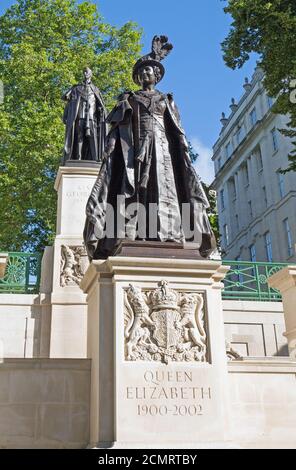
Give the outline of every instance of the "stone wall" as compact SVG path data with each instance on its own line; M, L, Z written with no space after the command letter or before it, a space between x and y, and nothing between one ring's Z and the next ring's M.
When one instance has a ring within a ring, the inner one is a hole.
M289 355L287 343L287 339L282 335L285 331L285 324L283 310L283 304L280 302L264 302L236 301L225 300L223 303L223 309L226 341L231 344L233 349L239 353L242 357L284 357Z
M24 358L39 357L40 353L41 333L41 314L40 295L11 294L0 294L0 335L1 357L14 358Z
M89 442L89 406L90 384L90 360L25 359L6 359L0 365L0 448L86 448Z
M67 305L68 311L61 316L55 315L53 321L51 313L50 296L46 294L38 295L10 295L0 294L0 357L17 358L49 357L50 351L50 339L54 343L54 338L63 337L64 348L60 348L59 358L65 357L82 359L86 356L81 345L86 344L86 314L84 305ZM232 348L244 356L258 357L271 356L288 356L287 341L283 334L285 330L282 302L249 302L224 300L223 305L226 341L232 344ZM59 306L55 306L55 310L57 313Z
M26 359L8 359L0 364L0 448L68 448L86 448L89 443L89 406L90 384L90 360ZM236 361L228 363L228 371L231 412L229 439L236 447L247 448L296 448L296 389L295 385L296 363L284 358Z
M296 448L296 362L277 358L276 360L253 360L229 363L228 367L229 373L229 386L232 418L231 429L231 434L239 446L243 448Z

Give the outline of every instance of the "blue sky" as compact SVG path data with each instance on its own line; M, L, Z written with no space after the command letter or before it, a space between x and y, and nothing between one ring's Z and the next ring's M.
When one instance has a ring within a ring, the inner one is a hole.
M221 111L229 113L229 105L232 97L239 99L243 91L242 85L246 76L251 77L255 64L254 58L242 69L237 71L232 71L225 66L222 57L220 43L226 36L229 30L231 18L222 11L226 2L222 0L152 0L148 1L130 0L99 0L93 2L98 4L101 13L107 22L119 26L130 20L137 22L144 30L143 47L143 53L149 52L152 38L155 34L166 34L174 45L174 49L169 57L165 60L166 76L157 88L164 92L173 92L177 104L181 112L182 122L188 137L200 155L197 167L200 174L207 182L211 181L213 173L211 158L211 148L217 139L220 131L220 121ZM1 0L0 9L0 15L4 12L6 8L13 4L16 0Z

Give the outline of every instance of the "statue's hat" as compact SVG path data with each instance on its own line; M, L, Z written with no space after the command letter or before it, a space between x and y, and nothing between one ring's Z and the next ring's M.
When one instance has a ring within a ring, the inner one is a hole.
M173 45L168 42L168 36L155 36L152 41L152 49L150 53L140 58L135 64L133 70L133 79L136 84L140 85L138 77L138 72L140 68L147 65L154 66L158 67L160 71L160 75L158 78L158 82L162 79L165 73L165 69L161 62L171 51L173 49Z

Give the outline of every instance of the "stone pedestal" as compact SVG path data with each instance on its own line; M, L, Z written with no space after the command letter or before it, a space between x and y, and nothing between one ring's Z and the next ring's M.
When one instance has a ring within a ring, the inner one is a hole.
M88 357L92 359L90 445L101 447L113 443L118 447L146 444L158 446L175 445L202 447L211 443L227 447L228 433L228 396L227 365L221 295L222 281L228 268L216 261L123 257L112 257L105 261L93 261L88 269L81 284L82 288L87 295L88 311Z
M284 315L286 327L286 331L285 335L288 341L289 351L291 358L295 360L296 358L296 265L288 266L275 274L269 278L269 283L270 287L277 289L281 292L282 296L283 305L284 311Z
M57 237L62 237L66 239L70 237L77 237L82 240L82 236L85 222L85 212L86 204L98 174L99 170L98 166L93 167L77 166L75 167L60 167L57 176L55 184L55 189L58 194L58 201L57 220L56 233Z
M41 353L42 357L63 358L85 358L87 354L87 314L86 297L79 288L79 284L89 264L86 252L83 246L83 231L85 219L85 207L99 170L98 166L87 167L83 165L72 167L60 167L56 179L55 188L58 194L57 227L54 245L46 249L43 259L42 268L41 294L43 299L44 307L42 318L42 330Z

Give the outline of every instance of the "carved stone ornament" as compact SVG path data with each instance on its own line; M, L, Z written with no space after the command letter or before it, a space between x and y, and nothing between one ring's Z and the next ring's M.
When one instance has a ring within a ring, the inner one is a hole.
M150 291L144 291L139 287L131 285L125 292L125 358L129 361L151 361L162 362L167 364L171 361L178 362L207 362L207 338L204 314L204 304L203 297L196 293L181 293L169 288L168 282L160 281L157 289Z
M79 286L88 266L88 260L86 251L83 246L70 246L62 245L61 250L61 260L60 283L61 287L74 286Z
M226 342L226 351L227 359L230 361L238 360L242 360L243 358L238 352L234 350L231 343Z

